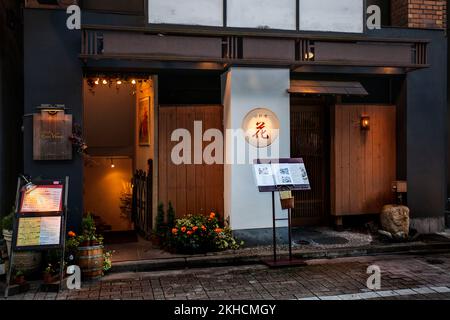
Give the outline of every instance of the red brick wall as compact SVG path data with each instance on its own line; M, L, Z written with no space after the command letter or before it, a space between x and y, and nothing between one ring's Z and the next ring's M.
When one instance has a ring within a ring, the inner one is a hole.
M393 26L397 26L413 28L424 28L441 29L446 28L446 6L447 1L443 0L391 0L391 21Z

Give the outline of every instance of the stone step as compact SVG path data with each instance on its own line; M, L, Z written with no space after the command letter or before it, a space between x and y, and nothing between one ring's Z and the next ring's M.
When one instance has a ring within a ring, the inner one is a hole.
M111 273L160 271L169 270L176 270L190 268L200 268L233 266L263 264L263 261L273 258L272 252L266 250L260 253L246 254L220 254L198 255L180 258L160 259L123 262L119 262L113 263L113 267ZM435 253L446 253L450 252L450 241L448 242L420 243L407 243L380 245L373 245L365 247L352 247L309 251L294 250L293 255L295 259L309 260L318 259L329 259L338 258L383 255L414 254L421 255ZM288 251L280 251L278 257L287 257Z

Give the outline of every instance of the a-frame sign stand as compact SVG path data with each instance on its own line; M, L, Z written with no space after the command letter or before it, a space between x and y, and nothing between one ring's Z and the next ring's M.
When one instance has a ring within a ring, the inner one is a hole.
M23 183L23 178L18 179L15 210L13 226L13 234L11 246L11 254L9 258L9 268L6 281L6 287L4 297L8 298L11 285L11 278L15 267L14 262L14 257L16 252L27 251L36 251L57 250L61 250L60 268L59 291L61 291L64 274L65 248L65 240L67 216L67 210L69 183L69 176L62 180L54 179L49 179Z
M288 218L276 218L275 193L277 192L301 190L306 191L311 190L304 163L302 158L295 159L271 159L265 160L259 159L255 160L254 167L258 188L260 192L271 192L272 196L273 245L273 260L264 260L263 263L272 268L290 267L297 266L304 266L305 261L293 258L292 247L292 211L293 207L288 208ZM288 221L289 259L279 259L277 252L277 248L276 223L279 221ZM279 184L276 182L281 179L287 182ZM271 166L276 165L276 167ZM277 170L280 172L275 172Z

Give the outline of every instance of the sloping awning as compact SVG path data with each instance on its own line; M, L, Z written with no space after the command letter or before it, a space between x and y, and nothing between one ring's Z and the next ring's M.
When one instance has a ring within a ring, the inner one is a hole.
M361 83L357 82L328 81L297 80L292 80L291 82L290 89L288 89L288 93L311 94L320 94L325 95L329 94L346 95L355 95L364 96L368 95L368 93Z

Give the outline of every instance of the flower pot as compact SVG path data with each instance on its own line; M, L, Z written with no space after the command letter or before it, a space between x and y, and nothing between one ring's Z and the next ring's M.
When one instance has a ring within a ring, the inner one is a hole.
M14 263L16 270L20 270L26 274L32 274L38 271L41 265L42 257L42 252L33 252L15 252ZM3 230L3 236L6 243L9 258L11 254L12 231Z
M82 272L83 278L87 280L93 280L101 278L103 275L103 264L104 260L103 251L103 246L86 246L84 247L80 245L78 248L78 264Z
M281 205L283 210L292 209L294 209L295 205L295 198L292 197L292 198L281 199Z
M0 276L5 275L6 273L6 264L4 263L0 263Z
M60 276L58 275L52 275L51 273L45 272L43 274L43 282L46 284L50 284L55 282L59 280L60 278Z
M81 242L79 246L82 247L87 247L91 246L91 241L89 240L85 240Z
M45 272L43 275L43 281L45 284L49 284L53 282L53 278L52 274Z
M23 276L16 276L14 280L14 284L18 285L22 285L26 283L25 276L21 275Z
M5 229L1 232L3 232L3 236L6 243L8 256L9 257L11 253L12 234L12 231L6 230Z

